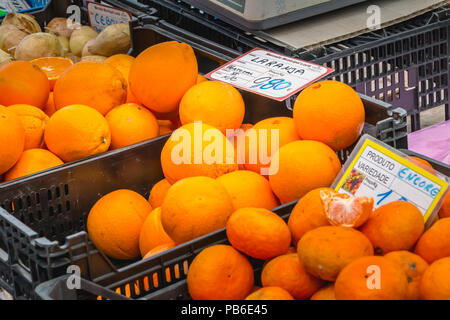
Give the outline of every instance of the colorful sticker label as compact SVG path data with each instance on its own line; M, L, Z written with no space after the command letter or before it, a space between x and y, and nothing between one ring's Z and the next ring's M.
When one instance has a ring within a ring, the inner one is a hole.
M353 157L350 164L340 176L333 186L336 191L355 196L368 196L374 198L374 209L383 205L394 201L401 200L408 201L412 203L421 211L426 222L445 193L448 187L447 182L426 170L409 161L397 153L383 146L381 142L377 142L370 139L366 139L360 148L356 150L356 156Z
M249 91L279 101L283 101L315 82L333 72L334 69L329 68L269 51L260 48L256 48L233 60L206 75L208 79L225 82L243 90Z
M90 25L100 31L109 26L114 24L129 23L132 19L132 14L125 10L98 3L88 1L86 2L90 24Z

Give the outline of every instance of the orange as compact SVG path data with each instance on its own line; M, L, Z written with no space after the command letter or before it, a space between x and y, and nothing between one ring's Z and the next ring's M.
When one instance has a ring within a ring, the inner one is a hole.
M400 266L396 263L384 257L376 256L364 257L355 260L346 266L341 272L337 278L335 284L335 292L337 300L403 300L407 298L408 286L407 276Z
M16 113L19 117L24 128L25 132L25 143L24 150L39 148L42 148L44 145L44 130L49 118L42 110L36 107L22 104L14 105L7 108Z
M96 110L87 106L81 105L72 105L59 110L51 117L46 126L44 136L46 145L49 150L61 158L63 161L68 162L77 160L104 152L108 150L111 142L111 133L107 122L103 116Z
M207 81L196 85L189 89L183 97L180 103L179 113L182 125L197 121L201 121L218 129L224 134L228 136L232 135L236 129L240 128L244 119L245 109L245 105L242 97L238 90L228 84L217 81ZM231 129L231 133L226 131Z
M263 260L267 260L286 253L289 249L291 241L291 235L288 227L281 217L274 213L266 209L260 208L242 208L237 210L230 216L226 225L226 231L229 242L233 247L251 257Z
M126 80L127 84L127 98L126 103L135 103L140 104L136 98L132 92L130 88L128 78L129 80L129 74L132 66L135 60L135 57L125 54L117 54L105 59L104 63L108 64L116 68L123 75Z
M128 103L116 107L107 113L105 117L109 125L111 132L111 149L119 149L134 144L155 138L159 136L159 125L154 115L147 109L134 103Z
M221 183L227 190L231 197L233 204L235 210L248 207L263 208L271 210L279 205L279 203L272 191L268 180L255 172L243 170L228 173L217 178L217 181Z
M336 300L334 284L330 284L321 289L311 296L310 300Z
M254 285L254 275L252 267L246 257L230 246L226 245L214 245L201 251L194 259L189 267L187 278L187 284L189 292L193 300L244 300L250 293Z
M162 179L162 180L155 184L150 191L149 202L151 204L152 208L157 208L162 206L162 204L171 185L167 180L168 179Z
M422 213L411 203L404 201L395 201L382 206L375 210L367 222L362 226L361 230L369 239L372 243L375 249L375 253L382 255L392 251L407 250L411 250L424 231L424 219Z
M270 287L274 286L283 288L291 294L296 300L303 300L307 299L318 290L323 285L323 281L312 276L306 271L302 262L299 258L297 254L288 254L279 256L267 262L263 268L261 275L261 280L263 287Z
M208 177L191 177L179 181L171 186L163 202L161 218L163 227L167 233L177 244L186 242L225 227L227 221L233 210L231 198L226 190L220 183L213 179Z
M54 101L53 92L50 92L47 104L46 105L43 110L47 115L48 116L50 117L57 111L55 106Z
M439 211L439 216L442 220L442 218L450 217L450 192L448 192L444 198L443 202Z
M357 92L345 83L329 80L315 83L303 90L298 97L295 103L293 113L296 128L299 135L302 139L321 141L336 151L344 149L352 145L360 137L365 121L365 112L363 103Z
M300 139L295 129L294 119L288 117L273 117L261 121L257 123L250 129L246 131L245 140L245 163L244 165L246 169L259 173L266 176L270 165L270 161L272 157L282 146Z
M169 243L165 243L157 246L152 249L146 253L147 254L143 257L143 261L144 260L156 255L171 249L175 247L175 243L173 242Z
M147 217L144 223L140 232L139 245L141 256L143 257L150 251L156 247L161 245L168 244L174 244L174 242L167 234L164 229L162 225L161 218L161 209L162 208L158 207L151 212Z
M272 189L277 197L284 203L292 202L300 198L310 191L317 188L330 186L341 169L341 165L335 152L326 145L320 142L303 140L292 142L280 148L272 160L270 170L273 174L269 175L269 179Z
M306 233L300 240L297 247L297 252L307 271L312 275L328 281L335 281L340 271L352 261L360 257L373 255L373 247L369 240L360 232L352 228L336 226L324 226L312 230Z
M198 84L204 82L209 81L207 78L200 74L198 74L196 84Z
M408 251L394 251L385 255L384 257L399 264L402 268L402 270L406 273L408 282L408 290L406 300L420 300L420 284L423 274L428 267L429 266L427 262L419 256L415 254Z
M160 128L160 136L161 136L172 133L175 130L179 127L173 121L169 120L157 120Z
M34 65L30 62L24 61L16 61L0 67L0 105L8 106L16 104L28 104L43 109L47 103L50 90L50 85L46 75L38 66Z
M450 257L446 257L435 261L431 265L424 273L421 280L420 287L420 295L423 300L450 300Z
M167 251L175 247L175 243L173 241L171 242L159 245L155 247L149 251L147 253L143 258L143 260L148 259L154 256ZM153 284L154 288L159 286L158 274L154 272L153 277ZM150 286L148 276L143 279L144 290L149 290ZM171 279L170 270L169 268L166 268L166 281L170 282ZM180 277L180 274L178 265L174 266L175 277L178 278ZM136 287L138 292L139 290L139 282L137 281L136 285L135 283L135 289Z
M239 170L245 170L245 137L247 130L253 128L253 124L242 124L240 128L236 130L235 131L234 135L227 137L229 141L233 144L235 155L234 153L236 163L238 164Z
M322 226L330 225L325 214L325 209L322 201L320 195L323 191L332 193L336 192L330 188L318 188L309 192L300 199L295 206L289 218L288 223L292 236L292 243L297 247L298 242L306 232Z
M450 218L444 218L439 220L426 231L421 237L417 243L415 249L415 253L419 255L429 263L431 263L439 259L450 256Z
M331 193L322 191L321 196L324 206L326 215L330 224L340 226L357 228L364 224L368 220L370 215L373 211L374 199L365 196L355 197L351 197L347 194L331 194Z
M139 239L141 230L147 217L152 211L150 204L140 195L134 191L122 189L112 192L104 196L96 202L89 213L87 221L87 230L90 238L99 250L112 258L123 260L127 260L134 259L139 257Z
M9 181L55 167L63 164L63 161L55 155L49 151L42 149L29 149L24 151L18 161L5 175L5 181Z
M175 41L170 41L157 44L147 49L138 55L131 68L129 75L129 83L131 90L138 101L151 110L160 113L170 113L178 110L180 102L184 95L190 88L196 84L198 73L198 66L196 57L192 48L185 43L179 43Z
M77 63L61 74L54 87L54 99L55 105L58 110L66 106L77 104L87 105L99 111L102 115L106 115L111 109L126 102L127 90L127 85L126 80L120 72L115 68L107 64L89 61Z
M45 57L32 60L31 63L38 66L47 76L50 84L50 91L53 91L56 81L62 73L73 65L73 61L67 58L59 57Z
M19 159L24 149L25 141L25 131L18 115L4 106L0 106L0 175L12 168Z
M258 290L250 294L245 300L294 300L294 299L290 293L286 290L282 288L278 287L266 287Z
M291 253L297 253L297 251L295 247L291 246L290 246L287 252L286 253L286 254Z
M187 177L200 176L205 176L215 178L230 172L236 171L238 167L234 160L234 154L232 145L220 131L206 124L196 123L192 123L183 126L174 131L164 146L161 155L161 165L166 179L172 184L179 180Z
M421 158L414 156L407 156L406 159L407 159L420 167L434 174L435 172L435 171L431 164L427 161Z

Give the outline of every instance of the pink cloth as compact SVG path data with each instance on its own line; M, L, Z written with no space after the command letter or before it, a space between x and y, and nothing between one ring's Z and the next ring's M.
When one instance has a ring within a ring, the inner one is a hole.
M450 165L450 120L412 133L408 134L408 149L449 165Z

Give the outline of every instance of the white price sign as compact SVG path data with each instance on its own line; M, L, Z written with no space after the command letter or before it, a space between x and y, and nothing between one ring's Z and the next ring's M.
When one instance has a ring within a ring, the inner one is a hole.
M207 78L228 83L238 88L265 96L275 100L282 101L297 93L306 87L333 72L335 70L323 66L290 57L262 49L257 48L252 50L232 61L222 66L206 75Z
M129 23L132 19L132 14L125 10L94 2L88 1L86 2L90 24L90 25L100 31L113 24Z

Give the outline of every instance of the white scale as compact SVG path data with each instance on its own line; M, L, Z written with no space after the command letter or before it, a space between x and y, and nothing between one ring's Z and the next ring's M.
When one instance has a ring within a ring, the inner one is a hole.
M245 29L254 30L264 30L276 27L332 11L345 7L366 1L367 0L181 0L191 5L233 25L237 25Z

